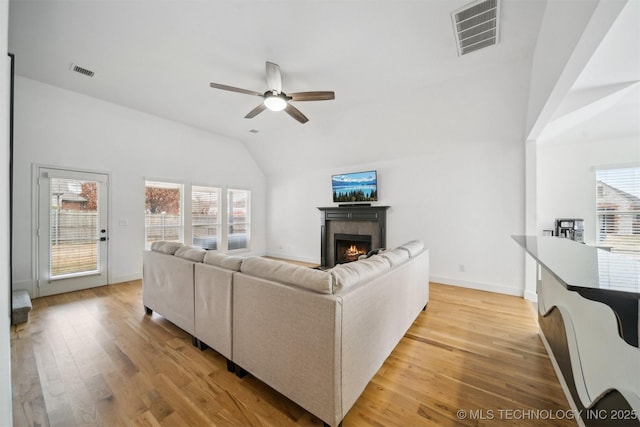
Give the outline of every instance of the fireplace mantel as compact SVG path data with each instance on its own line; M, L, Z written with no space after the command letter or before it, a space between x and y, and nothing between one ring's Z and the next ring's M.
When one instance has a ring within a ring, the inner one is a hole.
M372 236L376 247L386 247L386 212L389 206L373 206L355 205L353 206L317 207L321 212L321 267L332 267L334 264L333 256L328 256L334 252L332 248L333 242L333 235L330 229L332 223L351 223L355 226L363 222L373 223L376 232Z

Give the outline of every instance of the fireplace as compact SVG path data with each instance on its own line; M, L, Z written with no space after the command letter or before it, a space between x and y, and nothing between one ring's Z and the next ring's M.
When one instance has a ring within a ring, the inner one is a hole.
M337 254L336 235L348 235L369 236L368 250L386 247L386 212L389 206L371 206L357 205L355 206L321 207L317 208L321 211L321 268L330 268L339 263ZM362 241L351 243L347 249L356 244L355 252L362 252L365 248L357 249ZM357 259L356 254L351 256Z
M334 236L334 248L335 260L334 264L342 264L358 260L359 256L367 254L372 248L372 235L348 234L342 234L336 233Z

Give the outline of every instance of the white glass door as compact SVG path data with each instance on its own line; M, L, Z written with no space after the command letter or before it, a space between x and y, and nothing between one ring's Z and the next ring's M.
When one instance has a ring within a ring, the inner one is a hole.
M108 240L107 219L108 205L108 175L46 168L40 168L38 183L38 201L39 205L38 230L38 278L39 296L44 296L105 285L108 283L107 266Z

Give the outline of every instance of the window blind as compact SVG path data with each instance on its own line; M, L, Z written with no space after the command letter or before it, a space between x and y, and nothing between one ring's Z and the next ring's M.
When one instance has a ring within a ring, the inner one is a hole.
M621 253L640 260L640 167L630 167L626 168L596 170L596 206L597 228L597 245L611 248L612 252Z
M219 230L221 221L220 208L220 199L221 189L214 187L192 186L191 201L192 199L192 244L206 249L214 250L218 250Z
M182 241L183 232L182 209L182 196L183 188L182 184L166 182L145 181L145 227L146 247L149 248L152 242L161 240L172 241Z
M49 278L54 279L74 275L91 273L99 271L100 260L98 242L99 233L98 188L96 182L85 181L61 178L50 178L50 215L49 219L50 249L50 270Z
M228 220L228 224L227 246L228 250L244 249L249 247L250 235L250 213L249 209L250 203L250 191L246 190L229 189L227 193L228 197L227 210Z

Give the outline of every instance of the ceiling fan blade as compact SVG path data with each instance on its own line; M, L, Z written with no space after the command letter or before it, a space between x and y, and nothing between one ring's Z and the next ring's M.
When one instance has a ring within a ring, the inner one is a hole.
M281 77L280 68L277 64L266 61L266 77L268 89L272 91L276 91L279 94L282 90L282 84Z
M210 83L210 86L213 88L230 91L234 92L263 97L264 96L263 94L258 92L225 85L214 83Z
M298 121L303 124L307 122L308 118L301 112L296 108L290 104L288 102L287 105L284 110L287 113L292 117Z
M245 117L245 118L249 119L254 117L265 110L266 108L265 104L263 103L261 103L247 114Z
M288 94L292 101L310 101L331 100L335 99L335 93L332 91L313 91L309 92L304 92L292 93Z

